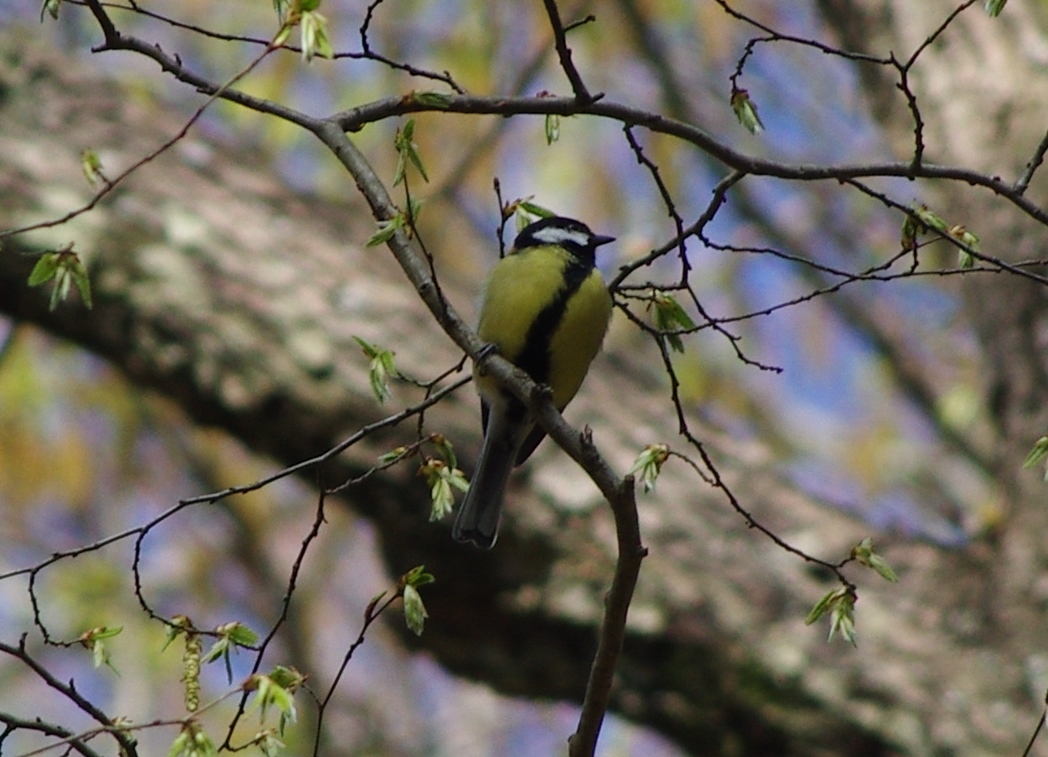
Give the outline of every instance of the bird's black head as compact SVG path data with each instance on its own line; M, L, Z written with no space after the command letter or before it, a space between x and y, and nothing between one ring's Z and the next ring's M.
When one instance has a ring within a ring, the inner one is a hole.
M564 248L574 255L592 262L595 256L595 251L597 247L614 241L614 237L595 234L582 222L569 218L556 216L541 219L525 227L518 235L514 243L514 249L518 251L530 247L546 245L556 245Z

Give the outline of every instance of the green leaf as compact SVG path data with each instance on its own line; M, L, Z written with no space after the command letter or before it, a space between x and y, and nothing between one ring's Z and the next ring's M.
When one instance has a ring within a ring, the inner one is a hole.
M91 307L90 283L85 269L71 244L59 250L44 253L36 263L27 280L28 286L38 286L53 279L54 284L49 303L50 310L54 310L60 301L65 301L68 297L71 287L75 284L86 306Z
M446 464L444 461L433 458L428 458L425 464L420 467L420 473L426 477L427 484L430 488L431 506L430 521L440 520L452 511L454 503L454 489L463 492L468 490L469 485L462 471Z
M628 473L633 474L638 473L645 493L654 491L656 481L662 466L669 457L669 447L664 444L654 444L648 446L638 455L633 466Z
M416 169L425 181L429 181L428 177L418 152L418 146L413 140L415 124L414 119L408 119L402 128L398 129L394 142L398 153L398 161L393 182L394 187L398 185L404 180L406 163L410 162Z
M333 49L329 41L326 17L313 10L304 10L300 17L302 59L309 64L315 56L329 58L333 57ZM303 6L307 5L304 1Z
M294 723L297 719L297 712L294 702L293 692L291 688L282 685L273 676L256 674L249 679L245 686L256 691L254 706L258 706L260 713L260 721L264 721L270 708L275 708L280 714L279 728L282 735L287 723Z
M560 132L560 116L557 114L547 114L545 118L545 136L548 146L559 140Z
M524 199L516 202L516 208L523 211L533 218L526 218L524 222L529 223L535 218L543 218L554 217L556 214L551 210L543 206L537 204L528 199Z
M271 729L264 729L255 736L254 744L262 753L266 757L276 757L286 749L286 745L278 738L276 733Z
M952 237L958 240L962 246L958 251L959 257L958 265L962 269L969 269L974 266L975 260L973 253L980 253L980 241L978 236L971 232L964 225L954 225L949 227L948 232Z
M457 457L454 450L453 443L443 435L434 433L430 436L429 440L437 449L441 456L451 468L457 468Z
M271 44L272 44L273 48L282 48L287 42L293 29L292 25L285 23L280 29L274 38Z
M80 643L89 648L92 653L93 665L96 669L104 665L117 672L110 661L109 651L105 641L113 638L121 633L123 627L109 627L103 626L94 628L82 634L79 638Z
M382 403L391 396L390 383L390 378L399 375L395 367L394 358L395 353L378 347L355 335L355 340L369 359L369 380L372 391L378 401Z
M408 448L404 446L399 446L394 449L380 455L378 459L380 464L385 465L392 463L404 457L408 453Z
M394 218L380 222L378 229L366 243L366 247L374 247L388 242L395 234L400 229L404 226L405 219L402 213L398 211Z
M93 308L90 281L86 273L79 265L77 268L71 270L70 275L77 289L86 308L89 310Z
M417 588L435 582L435 577L431 574L425 571L425 565L417 565L401 577L401 582L405 585L410 585Z
M50 252L42 255L37 261L29 276L27 283L32 287L40 285L54 278L59 268L60 253L56 252Z
M915 251L918 247L917 238L923 231L923 226L910 214L906 214L901 232L900 244L902 249L911 252Z
M99 181L104 179L101 160L97 153L91 149L86 149L81 152L81 167L85 178L92 187Z
M1048 455L1048 436L1041 436L1037 441L1032 449L1023 462L1023 468L1026 469L1030 468L1037 464Z
M805 622L810 626L829 612L831 624L827 641L832 640L835 634L855 645L856 641L854 614L855 595L849 587L842 587L824 595L815 605L809 613Z
M195 719L190 719L184 723L182 730L174 740L168 753L168 757L217 757L218 751L212 740Z
M423 633L425 621L428 615L418 590L413 585L406 585L403 590L404 610L406 623L409 629L418 636Z
M45 12L51 16L53 20L57 20L59 15L59 9L61 4L61 0L44 0L41 7L40 20L42 23Z
M258 641L258 636L255 632L245 625L239 622L234 622L219 627L218 631L228 637L236 646L246 647L254 645Z
M1007 0L986 0L984 8L987 14L992 17L997 17L1003 10L1006 4Z
M684 346L679 332L694 329L696 325L690 316L673 295L655 289L652 296L652 303L654 307L654 325L657 330L675 352L684 353Z
M304 684L305 678L296 668L280 665L276 665L269 675L274 682L293 693Z
M872 539L867 536L860 544L853 548L852 553L856 560L861 564L874 570L885 579L891 582L898 582L899 579L897 575L880 555L875 552Z
M253 645L257 640L257 635L248 627L238 622L231 622L220 626L215 630L219 637L208 651L201 659L201 664L209 663L222 657L227 675L227 681L231 683L233 679L231 657L238 647Z
M831 613L831 625L827 641L831 641L836 634L854 646L857 645L857 640L854 615L854 596L849 593L833 606Z
M161 652L165 651L176 638L186 632L191 626L189 619L183 615L176 615L171 620L171 624L167 626L167 631L164 645L162 647Z
M948 234L948 225L944 219L928 208L927 205L921 204L913 208L913 212L921 223L928 228L932 229L942 234Z
M807 616L805 621L806 625L811 625L818 621L830 608L832 604L839 596L843 589L830 591L817 601Z
M756 106L750 98L747 90L735 88L731 93L730 104L739 122L754 135L764 131L764 126L759 117Z
M452 97L444 93L432 91L427 91L423 92L416 92L412 93L412 100L417 103L426 106L445 110L450 107L452 101Z

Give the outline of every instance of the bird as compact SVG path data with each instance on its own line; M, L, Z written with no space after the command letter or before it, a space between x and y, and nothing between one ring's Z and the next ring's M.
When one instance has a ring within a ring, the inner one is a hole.
M551 391L554 406L561 412L578 391L593 359L600 349L612 314L612 299L595 262L597 248L614 241L614 237L596 234L580 221L559 215L537 220L520 230L509 253L494 266L483 289L477 333L483 342ZM489 550L496 541L504 494L512 469L526 460L546 435L524 405L483 371L483 359L474 363L473 378L481 403L483 442L469 487L456 515L451 535L456 540Z

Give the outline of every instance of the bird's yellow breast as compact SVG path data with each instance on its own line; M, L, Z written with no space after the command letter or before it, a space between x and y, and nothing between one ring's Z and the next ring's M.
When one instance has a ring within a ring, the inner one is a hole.
M478 334L483 341L496 345L501 355L530 374L534 380L552 387L554 404L562 410L579 389L590 363L600 348L611 314L612 302L599 271L579 263L564 249L554 246L527 248L501 260L492 271L483 298ZM498 390L492 379L476 375L478 390L483 395Z

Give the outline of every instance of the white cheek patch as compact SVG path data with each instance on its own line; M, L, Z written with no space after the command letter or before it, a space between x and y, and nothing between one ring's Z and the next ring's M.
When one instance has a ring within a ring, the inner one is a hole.
M560 227L551 226L541 229L534 233L534 238L543 243L560 245L569 242L581 247L585 247L589 242L589 236L584 231L567 229Z

